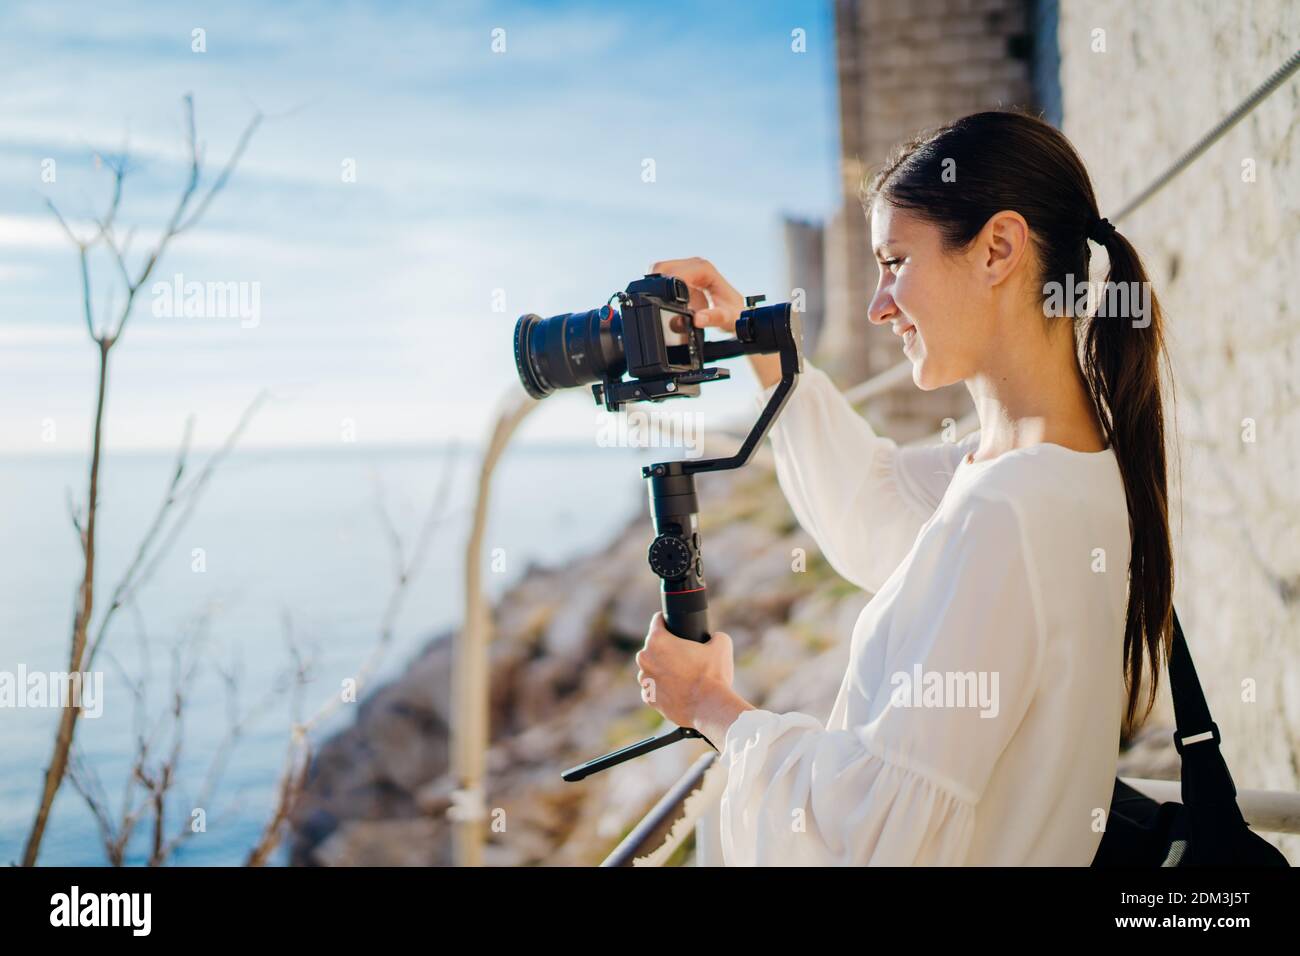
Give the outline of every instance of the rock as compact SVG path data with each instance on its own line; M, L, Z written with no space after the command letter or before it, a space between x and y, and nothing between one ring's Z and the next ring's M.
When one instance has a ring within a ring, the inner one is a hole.
M380 691L378 709L370 715L365 724L366 741L377 777L394 785L405 792L412 793L421 785L447 770L449 757L449 736L446 723L433 711L416 707L403 700L403 692L400 686Z
M421 813L431 818L444 818L447 811L452 805L452 794L456 787L455 782L449 774L431 781L419 789L415 796L415 802Z
M298 825L297 834L300 839L312 845L322 843L338 828L339 820L334 814L320 806L305 815Z
M317 864L325 866L401 866L424 867L451 864L442 827L432 820L421 818L375 821L353 821L344 824L314 850L313 856Z
M444 725L450 724L451 709L452 640L449 633L441 639L430 642L423 651L412 660L400 679L386 687L389 702L394 705L401 704L432 715Z
M589 642L599 641L607 608L614 590L610 585L613 576L607 571L593 569L585 580L576 581L561 592L564 599L552 616L542 639L542 652L559 660L573 662L581 659L589 650Z
M559 727L547 724L538 724L527 728L509 741L510 752L513 758L526 763L537 763L546 761L563 747L567 734Z
M768 535L761 542L757 539L723 542L738 549L723 568L721 585L717 587L718 594L730 604L748 604L754 614L766 614L780 618L804 586L792 568L794 549L802 548L805 553L816 550L811 538L802 532L772 541Z
M638 648L643 645L653 614L661 609L660 589L654 583L656 579L651 576L647 566L647 580L645 586L630 586L622 588L614 597L608 621L608 627L611 643Z

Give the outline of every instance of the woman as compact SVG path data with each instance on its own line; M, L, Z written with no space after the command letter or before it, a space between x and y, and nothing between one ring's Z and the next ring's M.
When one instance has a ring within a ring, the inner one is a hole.
M729 865L1088 865L1099 844L1115 776L1120 735L1149 714L1170 637L1173 582L1159 367L1163 346L1159 305L1122 310L1104 297L1090 321L1071 307L1088 274L1091 241L1107 250L1110 283L1147 283L1131 243L1100 217L1087 171L1066 138L1047 123L1016 113L988 112L967 117L901 146L863 191L880 275L867 317L899 334L917 386L926 391L964 380L979 415L980 431L956 443L903 448L876 433L811 362L772 432L777 476L797 518L839 574L874 594L855 625L846 672L828 721L756 709L732 690L732 641L721 631L706 645L677 639L656 615L638 661L643 698L674 723L693 726L718 747L727 779L719 810L723 858ZM708 261L689 259L656 263L654 271L676 275L691 285L696 324L733 330L743 299ZM768 393L779 376L775 356L759 356L752 363ZM1139 715L1144 667L1150 668L1146 709Z

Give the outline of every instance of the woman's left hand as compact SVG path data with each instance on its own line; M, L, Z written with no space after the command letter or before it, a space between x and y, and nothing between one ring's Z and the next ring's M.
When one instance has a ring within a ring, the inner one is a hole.
M728 634L713 630L707 643L701 643L681 638L668 631L661 612L655 612L644 647L636 656L642 700L678 726L694 727L703 707L709 703L711 695L730 694L734 675L733 645Z

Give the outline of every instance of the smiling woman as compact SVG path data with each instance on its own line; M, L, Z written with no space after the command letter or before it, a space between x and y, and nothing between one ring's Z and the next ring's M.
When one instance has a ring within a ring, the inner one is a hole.
M1105 243L1114 278L1145 280L1132 247L1099 218L1087 172L1063 134L1039 120L1013 113L981 113L902 146L865 190L880 278L868 310L871 323L892 325L922 390L965 381L979 413L981 430L955 443L902 447L875 432L821 370L806 360L803 380L770 432L778 480L797 519L838 573L874 595L854 626L847 670L828 720L755 708L731 689L730 642L705 652L652 631L647 646L659 697L720 747L726 782L719 809L721 857L731 865L1089 865L1101 840L1096 817L1110 802L1122 731L1136 724L1145 653L1157 673L1170 630L1172 579L1157 359L1163 348L1159 304L1142 327L1102 310L1083 326L1044 307L1044 283L1088 272L1090 235ZM700 293L700 323L731 327L739 305L733 289L706 261L659 262L656 269L680 276ZM775 386L771 368L754 363L765 390L754 401L761 408ZM923 694L899 692L918 675L927 675Z
M882 264L880 280L870 307L870 321L911 325L917 343L908 349L918 387L929 389L965 380L979 411L983 438L975 461L1027 444L1048 442L1086 452L1112 449L1118 460L1134 534L1130 558L1131 578L1124 636L1128 702L1124 718L1130 731L1136 722L1145 658L1151 671L1146 713L1154 702L1161 660L1171 635L1173 579L1160 366L1164 350L1163 318L1136 250L1099 212L1088 172L1067 137L1046 122L1018 113L985 111L902 144L865 187L862 200L872 219L873 241ZM1143 289L1141 297L1104 298L1091 319L1051 301L1052 291L1090 274L1089 239L1106 249L1110 265L1106 285Z

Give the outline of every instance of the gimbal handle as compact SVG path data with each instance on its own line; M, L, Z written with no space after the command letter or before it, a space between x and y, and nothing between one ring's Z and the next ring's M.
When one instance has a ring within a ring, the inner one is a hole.
M661 578L661 605L667 629L678 637L703 643L709 641L708 598L703 572L695 479L697 473L735 469L747 463L792 394L802 367L800 321L788 303L743 311L737 326L737 339L705 343L705 359L777 352L781 360L781 379L737 453L726 458L664 462L643 466L642 475L648 482L651 513L656 535L648 550L649 566ZM698 738L721 750L694 728L670 727L660 733L562 772L563 780L573 782L682 739ZM750 305L762 297L750 297Z

